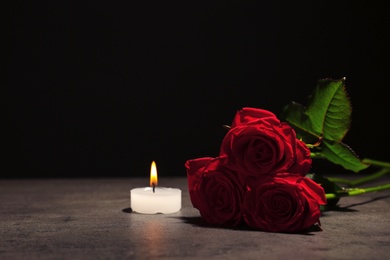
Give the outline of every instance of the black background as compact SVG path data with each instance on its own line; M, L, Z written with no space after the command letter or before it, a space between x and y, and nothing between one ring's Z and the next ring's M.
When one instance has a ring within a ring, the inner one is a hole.
M356 0L336 4L291 2L282 4L276 1L209 1L205 3L196 1L12 1L6 40L10 44L7 48L6 88L1 95L2 131L1 147L2 155L1 177L71 177L148 176L151 160L156 161L160 176L185 176L184 164L187 159L218 155L220 143L225 133L221 125L230 124L237 110L249 106L271 110L278 115L286 104L292 100L304 103L320 78L347 78L347 89L353 106L352 127L345 140L360 156L390 161L388 149L390 142L388 79L390 64L389 17L389 4Z

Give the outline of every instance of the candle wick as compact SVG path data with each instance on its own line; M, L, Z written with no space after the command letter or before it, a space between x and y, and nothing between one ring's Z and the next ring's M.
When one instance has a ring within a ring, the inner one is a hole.
M155 184L154 183L152 184L153 188L153 193L155 193Z

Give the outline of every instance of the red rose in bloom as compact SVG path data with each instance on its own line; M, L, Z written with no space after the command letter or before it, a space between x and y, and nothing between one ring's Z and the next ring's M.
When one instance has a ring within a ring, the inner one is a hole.
M279 125L280 123L279 119L271 112L267 110L262 109L252 108L246 107L236 113L235 117L231 126L232 127L238 126L240 125L255 124L259 123L262 124L266 122L273 125Z
M250 226L264 231L275 232L295 232L304 231L319 221L320 213L320 205L326 205L325 193L322 187L310 179L303 177L285 174L272 177L259 178L256 183L252 183L247 189L244 199L243 208L244 220Z
M227 158L226 166L231 169L237 172L241 172L246 176L250 176L257 177L266 174L271 175L282 172L296 173L304 176L309 172L311 165L310 151L305 144L296 138L295 132L288 124L280 122L273 113L265 110L252 108L244 108L236 114L231 128L224 138L222 142L220 155Z
M203 219L210 224L225 226L236 226L242 221L241 207L244 189L239 184L236 174L229 170L222 168L219 158L211 158L207 157L187 161L185 165L187 169L188 183L191 201L194 207L198 209Z

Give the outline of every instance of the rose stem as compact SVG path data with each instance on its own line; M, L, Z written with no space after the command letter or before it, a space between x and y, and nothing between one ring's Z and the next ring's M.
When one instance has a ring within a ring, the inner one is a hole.
M326 196L327 199L332 199L349 196L354 196L366 193L379 191L383 190L390 189L390 183L386 184L372 187L364 188L360 188L346 189L336 193L327 193Z
M371 159L367 158L366 158L362 160L363 163L370 164L370 165L382 167L390 169L390 164L389 162L385 162Z
M346 179L338 178L331 178L333 177L327 178L333 182L345 184L349 186L356 186L360 184L366 183L370 181L374 180L390 172L390 169L386 168L382 168L382 169L376 172L364 177L360 178L356 180L351 181Z

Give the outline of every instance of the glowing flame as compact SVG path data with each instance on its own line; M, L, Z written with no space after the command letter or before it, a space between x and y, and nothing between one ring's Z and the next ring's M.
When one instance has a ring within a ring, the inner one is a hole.
M151 165L150 176L150 186L157 186L158 181L157 174L157 170L155 161L153 161Z

